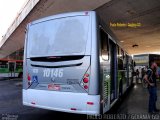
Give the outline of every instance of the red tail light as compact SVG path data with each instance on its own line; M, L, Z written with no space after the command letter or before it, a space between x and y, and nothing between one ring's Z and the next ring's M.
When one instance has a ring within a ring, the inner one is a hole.
M83 81L84 83L88 83L89 81L89 79L88 78L84 78Z
M28 81L32 80L31 79L30 75L28 73L27 76Z
M94 105L94 103L92 102L87 102L88 105Z
M71 110L78 110L75 108L71 108Z
M89 70L84 74L82 82L81 86L82 85L84 89L88 91L88 90L89 84L88 86L89 82L89 76L91 75L88 74Z
M88 85L85 85L84 88L87 89L88 89Z
M31 85L31 77L28 72L27 75L28 85L28 89Z
M88 77L89 77L89 74L86 74L83 76Z

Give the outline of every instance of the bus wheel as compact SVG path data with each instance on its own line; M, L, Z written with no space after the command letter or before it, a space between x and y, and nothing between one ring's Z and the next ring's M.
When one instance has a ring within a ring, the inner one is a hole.
M23 72L20 72L18 76L18 78L22 78L23 74Z

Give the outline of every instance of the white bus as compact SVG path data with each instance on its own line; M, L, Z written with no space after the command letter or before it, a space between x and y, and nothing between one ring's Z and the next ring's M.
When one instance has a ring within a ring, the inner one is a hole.
M132 60L122 48L118 45L114 39L108 32L107 28L96 14L96 12L92 11L85 12L76 12L56 15L48 17L38 20L32 22L28 24L27 29L25 41L24 51L24 55L23 84L23 104L29 106L53 110L73 113L86 114L97 114L104 113L110 109L116 102L119 98L127 89L131 85L132 81Z

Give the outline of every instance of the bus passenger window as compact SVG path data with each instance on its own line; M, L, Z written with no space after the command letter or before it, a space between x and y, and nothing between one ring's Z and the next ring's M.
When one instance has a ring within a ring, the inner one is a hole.
M121 51L122 59L126 58L125 57L124 52L121 48Z
M123 59L121 54L121 50L119 46L117 46L118 59L118 70L123 70Z
M101 41L100 39L101 43L101 55L102 59L106 61L107 60L109 60L109 53L108 40L108 34L103 31L105 30L101 29L100 30L100 37Z

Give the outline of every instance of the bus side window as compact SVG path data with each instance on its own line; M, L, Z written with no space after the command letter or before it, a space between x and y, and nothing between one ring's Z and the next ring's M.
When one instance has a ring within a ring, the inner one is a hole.
M117 51L118 55L118 68L119 70L123 70L123 59L121 53L121 48L118 46L117 45L118 53Z
M123 50L121 49L122 56L123 60L123 68L124 70L127 69L127 56Z
M102 59L106 61L109 60L109 52L108 39L108 35L101 27L100 30L100 37L101 41L100 39L101 43L101 55Z

